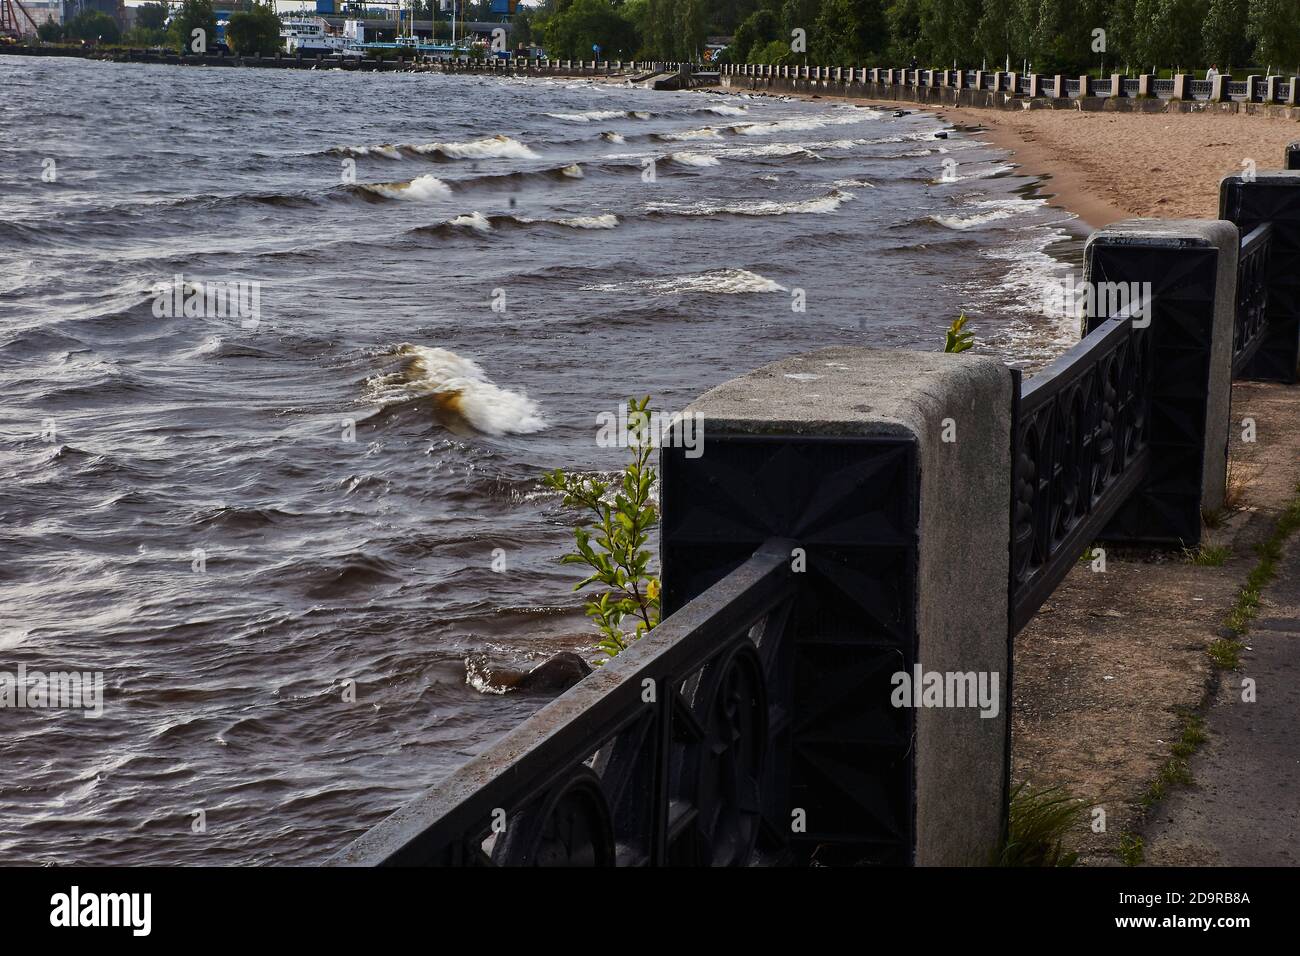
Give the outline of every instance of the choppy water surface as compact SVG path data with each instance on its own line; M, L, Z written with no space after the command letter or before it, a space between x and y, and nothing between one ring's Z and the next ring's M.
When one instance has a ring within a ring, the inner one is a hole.
M0 602L0 668L101 670L108 681L102 718L49 710L0 710L6 772L0 780L0 863L298 863L319 861L543 704L540 696L483 694L465 681L469 654L516 666L589 641L569 570L554 561L569 541L568 518L536 479L547 468L611 470L622 453L595 446L596 416L635 392L677 410L708 387L780 356L831 344L934 348L960 308L973 315L982 348L1030 365L1059 351L1070 332L1039 314L1040 288L1078 249L1063 215L1034 199L1000 153L924 114L903 116L849 105L549 81L420 75L178 68L0 56ZM258 282L260 322L155 313L155 283ZM495 548L505 549L508 572L491 570ZM356 681L358 704L344 703L346 681ZM191 832L201 808L208 832Z

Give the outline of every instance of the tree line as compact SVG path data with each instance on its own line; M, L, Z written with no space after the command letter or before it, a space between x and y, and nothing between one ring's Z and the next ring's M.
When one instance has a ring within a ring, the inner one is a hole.
M1300 72L1300 0L547 0L539 8L521 8L515 20L515 39L542 45L550 55L563 58L592 57L594 44L609 58L698 60L710 38L732 38L723 61L861 66L876 64L1005 68L1072 74L1098 70L1140 72L1217 66L1221 71L1253 64L1279 72Z

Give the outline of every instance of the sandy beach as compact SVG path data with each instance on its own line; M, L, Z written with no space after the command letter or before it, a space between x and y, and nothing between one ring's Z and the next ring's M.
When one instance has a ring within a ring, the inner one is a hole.
M1219 183L1224 175L1243 171L1245 161L1253 160L1258 170L1281 169L1285 144L1300 138L1300 124L1248 115L1105 113L1046 110L1013 112L950 108L935 111L956 125L985 128L991 141L1013 153L1014 160L1028 172L1046 177L1045 192L1054 203L1073 212L1094 228L1129 217L1190 218L1217 218Z
M1129 217L1217 219L1219 183L1223 176L1241 171L1250 159L1258 170L1281 169L1286 145L1300 139L1300 124L1254 115L1107 113L1041 109L1020 111L932 106L916 103L815 95L804 98L837 100L888 109L928 110L958 126L979 131L979 135L1009 152L1026 173L1044 178L1043 196L1095 228Z

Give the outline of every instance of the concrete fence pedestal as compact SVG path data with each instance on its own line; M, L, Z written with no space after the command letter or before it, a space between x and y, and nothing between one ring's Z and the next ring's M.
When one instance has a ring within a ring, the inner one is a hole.
M1225 176L1220 185L1220 217L1236 225L1244 235L1265 222L1272 224L1265 336L1258 351L1244 372L1244 377L1293 383L1298 380L1300 360L1300 171L1258 171L1250 178L1241 175ZM1287 164L1300 161L1292 143L1286 150Z
M1085 285L1098 290L1101 283L1122 284L1150 302L1145 362L1152 368L1151 406L1146 427L1154 455L1151 475L1120 511L1105 534L1108 539L1140 544L1192 546L1200 542L1202 514L1221 509L1225 492L1239 242L1238 230L1224 221L1136 219L1116 223L1092 234L1085 247ZM1085 334L1110 320L1111 309L1084 318Z
M806 814L807 832L794 840L827 847L828 861L852 862L879 856L884 834L888 862L933 865L985 865L999 846L1007 795L1008 602L1012 372L995 359L966 355L834 347L773 363L709 391L686 410L703 416L704 452L694 459L675 447L662 448L662 548L665 614L687 602L773 537L795 541L803 572L789 625L796 633L790 740L790 799ZM995 715L971 706L901 706L893 699L896 674L982 674L988 688L997 680Z

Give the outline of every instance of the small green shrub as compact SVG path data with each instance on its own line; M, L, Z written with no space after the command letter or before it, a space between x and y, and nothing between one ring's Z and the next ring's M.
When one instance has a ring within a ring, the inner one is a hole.
M652 493L657 474L650 462L655 448L647 432L651 420L648 397L641 400L628 399L627 437L630 459L615 482L594 477L570 474L558 469L543 476L543 485L563 494L564 505L582 509L590 517L573 531L576 551L562 556L562 563L586 565L592 572L574 587L575 591L592 585L605 588L598 596L587 601L586 612L602 635L595 648L612 659L655 627L660 620L660 580L648 570L653 554L645 548L649 533L659 519ZM631 632L624 630L624 620L635 622Z
M974 333L965 329L968 322L967 317L962 313L953 322L947 331L944 352L949 353L960 353L972 347L974 343Z

